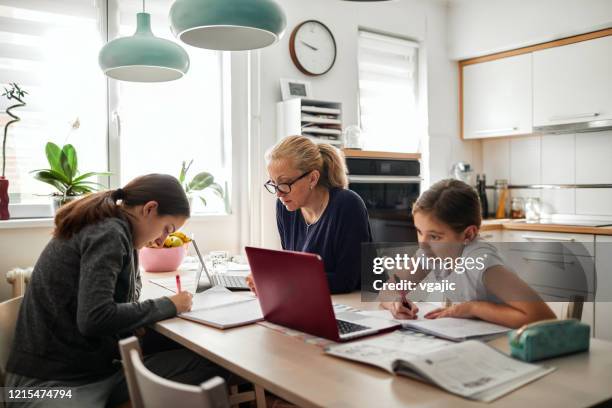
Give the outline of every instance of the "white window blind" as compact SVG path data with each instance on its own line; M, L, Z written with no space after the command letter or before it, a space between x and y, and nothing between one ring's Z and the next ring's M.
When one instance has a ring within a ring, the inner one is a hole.
M136 176L153 172L170 174L178 177L182 161L194 160L188 174L188 180L203 170L212 173L216 180L224 189L229 188L231 166L228 162L229 137L224 138L223 115L223 78L228 69L228 58L224 60L222 52L206 50L180 44L188 53L190 58L190 68L187 74L179 80L163 83L140 83L118 82L118 106L110 108L119 114L121 126L120 142L121 184L125 184ZM172 1L162 0L146 3L146 12L151 14L152 30L156 36L176 41L169 28L168 14ZM118 2L119 36L133 35L136 23L136 13L141 11L142 2L134 0ZM203 206L199 199L193 200L194 212L215 213L226 212L225 203L210 190L205 195L207 206Z
M366 149L377 150L413 152L419 148L419 119L417 102L418 70L418 43L385 35L360 30L358 42L359 84L359 101L360 121L363 132L363 142Z
M32 178L30 171L49 167L43 149L48 140L60 145L71 143L77 148L80 172L107 171L106 110L106 81L97 64L97 54L103 43L98 24L99 12L92 1L74 0L0 0L0 91L14 81L29 94L24 98L28 106L13 110L22 120L10 127L7 142L7 166L6 175L10 182L11 203L49 201L47 195L54 191L51 187ZM0 126L9 119L5 112L8 105L6 98L2 97L0 107ZM70 130L78 117L80 129Z

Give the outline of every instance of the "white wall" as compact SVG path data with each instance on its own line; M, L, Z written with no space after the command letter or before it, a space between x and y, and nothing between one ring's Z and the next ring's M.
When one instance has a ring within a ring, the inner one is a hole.
M428 134L423 139L427 142L422 147L425 157L427 181L446 177L451 161L466 160L472 163L478 162L480 158L480 142L463 142L459 139L458 124L458 77L456 63L448 60L446 44L447 8L445 2L434 0L401 0L393 2L365 3L323 0L285 0L281 2L288 14L288 30L280 44L261 51L260 58L261 74L259 87L261 91L260 110L261 160L259 164L263 166L263 150L276 143L276 103L281 99L278 81L282 77L306 79L312 82L314 98L343 102L345 126L358 123L358 98L357 34L359 27L403 37L421 42L422 48L421 60L425 69L421 72L428 112ZM309 78L301 74L291 61L288 50L289 35L297 24L308 19L318 19L330 28L336 38L338 46L338 57L334 68L321 78ZM274 215L274 197L261 191L261 210L264 215L261 227L261 245L278 246L278 237ZM266 175L263 167L259 171L262 183Z
M452 59L459 60L553 40L612 26L612 1L608 0L451 0L449 12L449 55Z

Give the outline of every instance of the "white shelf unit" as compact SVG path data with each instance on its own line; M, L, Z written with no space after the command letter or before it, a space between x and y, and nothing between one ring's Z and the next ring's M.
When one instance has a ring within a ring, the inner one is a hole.
M340 148L343 146L342 133L342 103L309 99L297 98L277 103L277 139L279 140L287 136L296 135L303 135L309 137L314 141L318 143L328 143Z

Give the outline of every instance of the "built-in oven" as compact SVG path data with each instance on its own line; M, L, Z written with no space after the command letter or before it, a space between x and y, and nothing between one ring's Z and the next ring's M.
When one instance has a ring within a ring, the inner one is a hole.
M374 242L416 242L417 238L411 211L412 205L419 196L421 187L420 164L418 160L374 158L350 158L346 158L349 175L349 188L357 193L364 201L368 210Z

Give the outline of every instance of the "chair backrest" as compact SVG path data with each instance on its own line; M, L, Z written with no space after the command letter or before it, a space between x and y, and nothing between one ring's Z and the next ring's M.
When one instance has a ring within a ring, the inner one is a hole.
M119 342L123 363L124 370L133 408L159 408L171 406L176 406L178 402L182 408L196 407L201 408L229 408L228 393L223 378L215 377L198 386L189 385L175 382L158 376L147 369L143 363L140 347L136 337L130 337Z
M3 387L6 373L6 366L11 348L18 316L23 297L18 297L13 299L0 303L0 385Z

